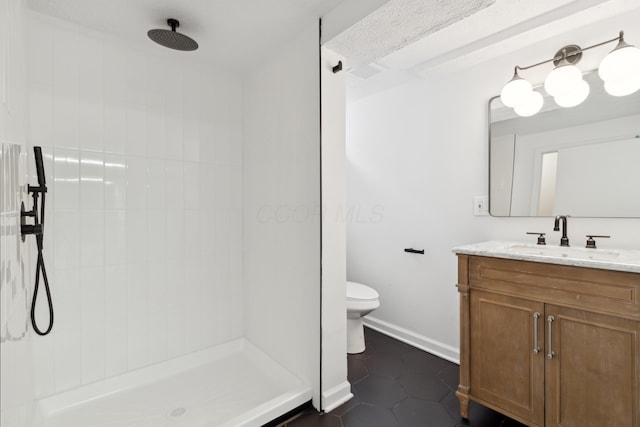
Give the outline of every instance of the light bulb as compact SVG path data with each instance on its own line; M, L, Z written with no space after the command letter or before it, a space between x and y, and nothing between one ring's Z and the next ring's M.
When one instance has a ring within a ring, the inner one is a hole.
M532 116L539 112L543 105L544 101L542 94L536 91L531 90L527 96L525 101L514 107L515 113L523 117L527 117Z
M578 84L573 87L572 91L559 95L554 96L554 102L561 107L567 108L576 106L583 102L588 96L590 91L590 88L587 82L582 79Z
M578 85L581 80L582 82L582 72L574 65L567 63L557 66L546 78L544 84L545 91L552 96L557 96L572 92L574 86Z
M508 107L513 107L523 102L532 90L532 86L530 82L518 76L517 71L516 71L513 78L502 89L500 96L503 104Z
M624 80L630 77L640 75L640 49L636 48L621 41L616 48L605 57L601 62L598 71L600 78L605 81Z
M632 94L640 89L640 74L634 78L630 78L622 80L609 80L604 82L604 87L607 93L613 96L624 96Z

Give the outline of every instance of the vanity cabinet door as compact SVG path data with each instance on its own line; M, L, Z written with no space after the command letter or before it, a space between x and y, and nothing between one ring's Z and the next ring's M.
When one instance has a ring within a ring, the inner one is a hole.
M544 366L545 360L543 340L544 334L544 303L476 290L472 290L470 297L470 393L473 398L486 405L497 409L532 426L542 426L544 422ZM533 347L537 341L539 351L535 352Z
M625 427L640 427L640 326L640 322L551 305L547 305L545 314L546 332L545 343L551 337L551 348L552 354L546 364L546 427L602 427L606 426Z

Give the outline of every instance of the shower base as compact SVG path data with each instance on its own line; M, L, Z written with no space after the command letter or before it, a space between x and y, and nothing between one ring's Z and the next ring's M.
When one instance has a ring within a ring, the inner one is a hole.
M260 426L309 401L312 393L310 386L301 381L244 339L240 339L222 345L187 355L122 375L45 398L38 402L35 427L225 427Z

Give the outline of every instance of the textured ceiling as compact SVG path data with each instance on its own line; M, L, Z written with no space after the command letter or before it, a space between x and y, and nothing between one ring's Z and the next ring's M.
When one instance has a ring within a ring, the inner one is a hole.
M146 36L148 30L154 28L169 28L165 21L170 17L178 19L181 24L179 31L193 38L200 44L200 49L188 55L223 64L233 69L246 70L263 59L272 51L271 47L282 43L294 36L312 22L340 4L344 0L28 0L29 8L62 19L139 44L152 43Z
M348 93L350 102L398 85L439 74L449 74L509 55L521 59L523 64L545 59L566 44L590 45L602 41L602 34L593 35L593 24L600 22L600 26L611 27L611 39L621 29L625 29L625 38L631 43L640 45L640 28L637 24L640 13L640 2L635 0L496 0L493 4L427 34L415 41L367 63L367 51L378 43L376 31L385 35L389 26L386 20L393 20L394 15L382 14L377 19L377 30L372 24L365 32L361 32L359 40L345 38L340 41L346 44L349 39L352 45L347 46L356 60L347 55L346 61ZM599 57L591 55L582 61L587 70L598 65L587 64L587 59ZM505 80L511 77L513 64L505 68ZM396 31L403 32L402 26L397 26ZM533 44L536 50L530 49Z
M451 0L447 1L437 0L390 0L390 1L326 44L328 48L348 58L350 65L355 68L359 66L368 64L443 28L461 20L493 4L496 0Z

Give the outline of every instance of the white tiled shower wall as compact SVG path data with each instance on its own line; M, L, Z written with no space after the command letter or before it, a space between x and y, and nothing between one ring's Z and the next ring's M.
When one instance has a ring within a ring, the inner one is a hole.
M92 31L30 12L28 16L29 144L43 146L48 185L45 240L45 260L51 281L56 317L52 335L33 338L36 392L39 397L89 383L242 336L242 84L238 76L203 65L184 53L163 51L160 47L130 46ZM48 323L43 299L37 308L43 326Z

